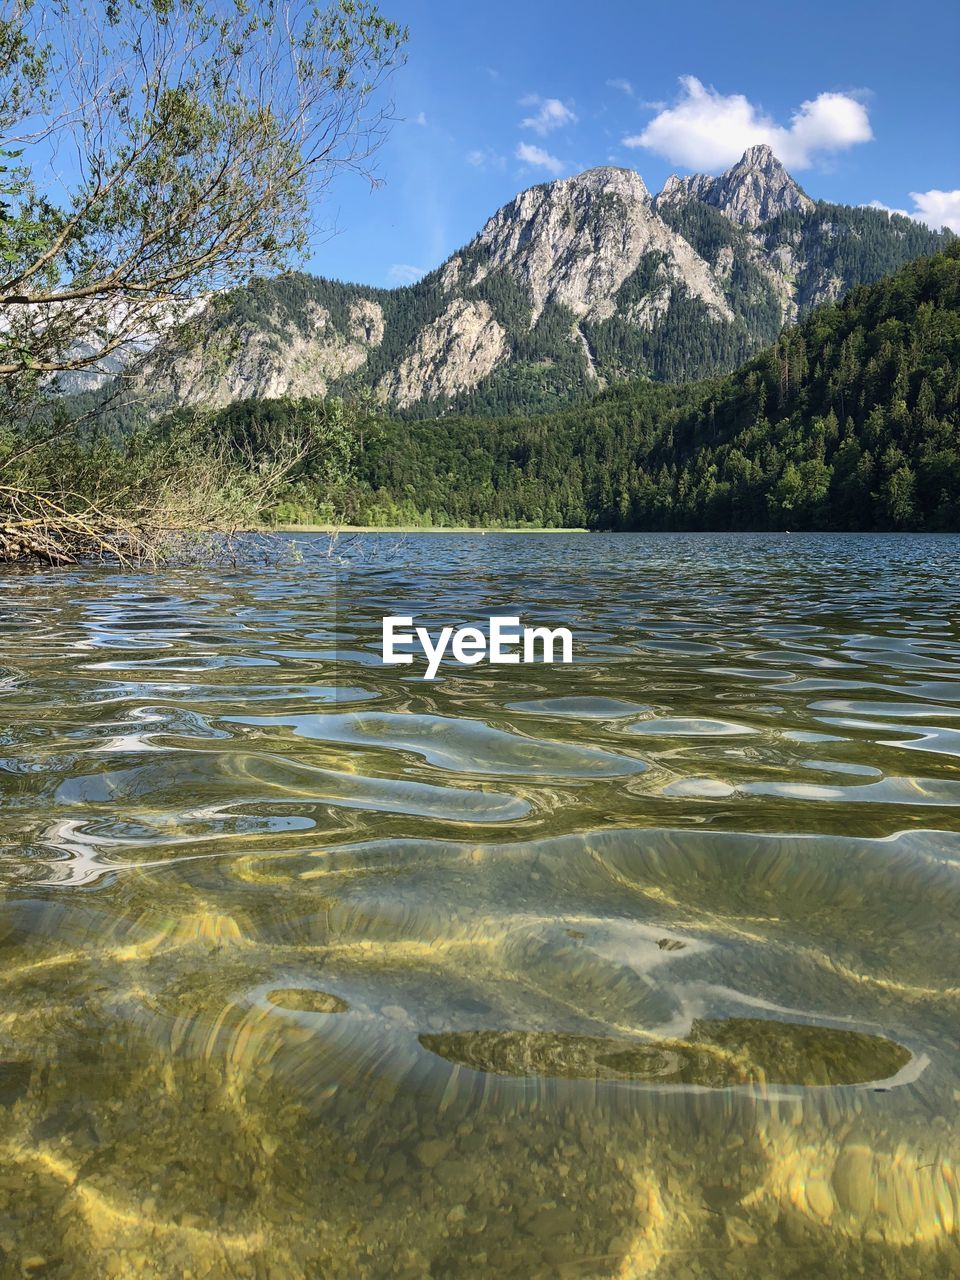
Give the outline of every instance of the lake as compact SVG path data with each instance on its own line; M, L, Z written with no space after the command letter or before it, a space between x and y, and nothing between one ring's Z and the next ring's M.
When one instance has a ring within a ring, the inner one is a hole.
M50 1277L620 1277L955 1277L960 1271L958 1006L960 1002L960 538L925 535L379 535L298 538L297 555L226 570L4 572L0 578L0 1274ZM380 663L381 617L406 613L435 628L506 614L574 631L572 666L442 666L439 680Z

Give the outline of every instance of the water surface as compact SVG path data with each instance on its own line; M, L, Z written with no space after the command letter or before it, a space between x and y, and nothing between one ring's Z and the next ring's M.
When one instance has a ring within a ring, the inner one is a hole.
M904 536L490 535L303 537L300 562L139 575L98 567L69 572L6 571L0 580L0 1274L49 1276L370 1277L952 1277L958 1274L960 835L960 539ZM499 612L573 629L574 666L444 667L437 682L379 662L381 616L407 613L432 626L476 622Z

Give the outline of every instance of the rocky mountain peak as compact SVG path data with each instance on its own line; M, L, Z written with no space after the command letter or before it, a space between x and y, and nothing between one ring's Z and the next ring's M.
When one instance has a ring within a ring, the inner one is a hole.
M943 244L940 237L915 223L896 228L882 211L832 206L828 224L767 145L752 146L723 175L672 176L655 200L635 170L607 165L523 190L494 214L476 237L415 285L393 292L298 275L260 282L208 306L185 332L175 327L137 373L136 391L159 411L178 403L217 407L242 399L352 394L362 386L400 410L523 410L570 401L593 389L637 375L673 381L713 375L775 339L782 324ZM797 215L804 234L797 237L795 224L770 222L787 210ZM717 215L730 221L725 231L717 226Z
M733 222L751 229L786 211L810 211L815 205L790 175L767 144L758 144L747 149L736 164L719 176L697 175L682 178L675 175L669 178L655 203L660 205L681 203L693 200L714 206Z
M654 253L663 264L664 282L674 280L724 319L730 314L719 285L690 245L665 224L654 211L650 194L639 173L630 169L606 166L525 190L498 211L487 223L480 235L456 260L456 272L444 272L445 287L477 286L492 273L504 269L521 285L531 302L534 323L549 302L566 306L575 316L603 320L615 314L617 292L647 256ZM461 263L470 274L461 278Z
M564 181L570 186L571 192L578 190L594 192L614 192L633 199L647 200L651 198L650 193L639 173L632 169L618 166L597 166L582 172Z
M746 149L737 166L748 166L764 168L775 166L782 167L768 144L757 144Z

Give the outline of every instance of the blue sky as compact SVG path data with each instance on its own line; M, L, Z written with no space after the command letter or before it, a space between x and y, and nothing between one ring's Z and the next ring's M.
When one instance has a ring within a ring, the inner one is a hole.
M384 13L409 26L408 60L391 84L398 119L378 157L379 188L348 175L330 190L325 210L339 230L319 243L308 265L321 274L379 285L408 282L469 240L497 208L526 186L604 163L636 168L654 193L670 173L723 169L742 144L767 140L813 197L854 204L873 202L960 228L960 0L839 0L784 4L706 0L652 4L637 0L596 0L589 6L569 0L379 0Z

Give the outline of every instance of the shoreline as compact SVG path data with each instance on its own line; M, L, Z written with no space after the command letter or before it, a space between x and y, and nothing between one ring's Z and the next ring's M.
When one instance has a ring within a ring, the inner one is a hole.
M872 529L848 530L822 529L783 529L769 528L747 529L633 529L629 530L591 529L584 527L516 527L383 525L305 524L258 525L247 528L244 532L292 534L301 533L349 534L368 533L401 534L475 534L480 535L503 534L598 534L620 536L638 535L671 537L684 536L732 537L783 536L803 536L853 538L886 536L907 537L960 537L960 528L940 530Z
M592 532L584 527L510 527L496 528L472 526L431 526L391 525L385 526L322 524L281 524L258 527L254 532L351 534L356 533L471 533L480 535L495 534L584 534Z

